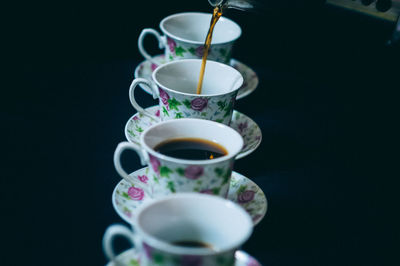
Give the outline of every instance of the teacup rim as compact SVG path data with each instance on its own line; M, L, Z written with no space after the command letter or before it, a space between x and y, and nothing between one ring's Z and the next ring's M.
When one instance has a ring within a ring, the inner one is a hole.
M138 235L144 235L143 240L156 248L161 249L166 252L178 255L216 255L238 248L249 239L254 229L254 225L250 216L240 205L224 198L218 196L192 192L182 192L180 193L172 194L150 201L146 202L139 207L137 214L132 221L133 228L140 232ZM206 248L200 248L180 247L159 239L146 232L139 224L139 217L144 210L150 206L173 199L180 198L191 198L189 197L198 198L206 198L223 202L226 208L233 208L243 214L248 223L247 231L242 238L234 243L217 250Z
M176 163L186 164L191 165L195 164L204 166L205 165L214 164L229 160L236 157L240 152L243 148L244 142L243 137L235 130L228 126L224 124L209 120L204 119L192 118L179 118L181 119L176 119L164 121L155 124L146 129L140 136L140 142L145 150L150 154L158 159L160 159ZM148 132L154 128L160 126L161 124L165 125L171 123L181 123L185 121L196 121L200 123L206 123L213 124L220 127L225 128L232 132L238 136L241 143L240 147L237 151L233 153L229 153L226 155L210 160L191 160L176 158L162 154L154 150L153 148L149 147L145 141L145 138Z
M200 45L204 45L204 41L195 41L176 36L165 29L164 24L166 21L175 17L185 15L194 15L192 14L201 15L212 15L211 13L201 12L179 12L181 13L176 13L168 16L162 19L159 25L160 28L163 33L173 39L184 42L192 44ZM230 22L237 27L239 31L236 37L230 40L222 42L213 42L212 45L218 45L232 43L238 39L242 34L242 30L238 23L224 16L221 16L221 18Z
M157 73L164 68L170 66L170 65L186 63L191 62L199 62L201 65L202 59L181 59L183 60L178 60L169 62L161 65L154 70L152 74L152 80L160 87L164 90L182 95L194 97L213 97L225 95L236 92L238 92L241 87L242 87L244 82L244 78L242 74L236 69L229 65L215 61L211 60L206 60L206 64L215 64L219 65L223 67L232 69L237 74L239 74L240 79L237 81L239 81L239 85L234 89L230 91L221 93L209 94L200 94L183 92L172 89L165 86L160 83L156 78Z

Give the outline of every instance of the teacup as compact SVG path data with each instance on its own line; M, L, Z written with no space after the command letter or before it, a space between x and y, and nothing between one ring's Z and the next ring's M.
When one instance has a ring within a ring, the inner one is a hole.
M157 121L181 118L197 118L211 120L225 124L229 124L231 120L235 101L238 91L243 83L243 78L239 71L227 65L213 61L207 61L201 94L196 93L197 86L201 65L201 59L189 59L171 62L158 67L152 74L153 81L141 78L134 79L130 87L129 95L131 103L138 112L154 119ZM153 93L153 97L159 99L159 111L156 116L143 109L137 102L134 95L135 89L139 83L149 87Z
M139 209L137 214L131 224L132 230L122 225L112 225L107 228L103 238L103 248L107 257L117 263L115 254L113 250L113 239L117 236L123 236L131 242L140 255L140 265L144 266L153 265L176 266L234 266L234 253L251 236L253 225L250 217L242 207L230 201L214 196L195 193L183 193L165 197L143 205Z
M114 164L116 169L120 176L135 187L140 189L147 193L150 198L159 198L168 194L184 192L197 192L218 195L216 196L227 197L234 162L236 157L241 150L243 145L243 140L240 134L233 129L222 124L211 121L199 119L185 119L180 119L161 122L150 127L143 132L140 138L140 144L125 142L121 142L117 147L114 154ZM185 138L205 140L222 146L227 152L227 154L217 158L212 159L196 160L183 159L171 157L154 150L159 144L178 139L185 139ZM127 149L135 150L141 159L141 163L149 165L149 174L146 180L148 184L144 185L140 177L136 178L129 176L121 166L120 159L122 152Z
M165 55L167 59L171 61L183 59L187 59L202 58L204 50L204 44L210 25L212 14L193 12L188 12L171 15L163 19L160 24L160 28L164 35L162 37L156 30L149 28L144 29L141 33L138 40L138 47L141 54L148 60L157 65L157 62L145 50L143 46L144 37L148 34L152 34L157 38L160 50L165 48ZM217 23L214 29L211 45L209 50L208 59L228 64L230 62L232 49L234 42L241 36L241 28L233 21L222 16Z

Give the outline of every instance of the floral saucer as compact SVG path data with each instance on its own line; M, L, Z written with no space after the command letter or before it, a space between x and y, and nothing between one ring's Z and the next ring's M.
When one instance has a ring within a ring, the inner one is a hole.
M267 200L262 190L252 181L244 176L233 171L228 195L228 199L242 206L251 216L255 225L261 221L265 215L267 210ZM114 189L112 197L112 202L115 210L122 219L129 223L137 208L145 201L146 197L150 197L140 188L134 187L124 180L121 180ZM145 167L130 174L130 176L136 176L138 180L142 181L144 186L147 184L149 168Z
M133 248L123 252L116 257L116 263L112 262L110 262L105 266L140 266L139 255L139 253ZM235 265L233 266L261 266L261 264L254 258L245 252L243 251L239 250L235 252Z
M245 115L235 110L234 109L230 126L230 127L234 129L243 137L244 143L242 150L238 155L236 159L242 158L253 152L261 143L262 135L261 131L258 125L251 119ZM144 130L152 125L157 123L157 121L153 119L143 115L139 113L135 113L128 121L125 127L125 136L129 142L133 142L139 144L140 140L140 135ZM153 106L145 109L145 110L156 116L159 116L158 106Z
M240 88L236 99L240 99L248 95L254 91L258 85L259 82L257 74L248 66L234 59L231 58L230 65L241 73L243 77L244 82L241 88ZM136 68L134 74L134 78L142 78L151 79L152 72L156 69L158 65L164 64L168 62L163 55L158 55L153 58L160 64L156 65L147 60L140 63ZM140 85L143 90L151 94L152 94L148 87Z

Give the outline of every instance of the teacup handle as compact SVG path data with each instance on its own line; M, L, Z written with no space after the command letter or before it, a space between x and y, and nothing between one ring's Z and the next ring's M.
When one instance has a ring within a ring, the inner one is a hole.
M152 92L153 98L155 99L159 98L159 91L157 86L155 83L143 78L138 78L133 80L130 86L129 93L129 97L132 105L138 112L151 118L159 122L161 121L161 119L147 111L143 108L136 102L135 95L135 89L137 85L142 84L150 88Z
M115 237L118 236L122 236L126 238L132 243L135 248L139 248L139 242L137 237L135 233L125 226L117 224L108 227L103 237L102 243L104 252L106 256L109 260L113 261L115 260L117 255L115 253L113 247L113 242Z
M143 46L144 37L148 34L152 34L153 35L157 38L160 50L161 49L163 49L166 45L166 38L165 36L161 36L156 30L149 28L145 28L147 29L143 29L139 37L138 41L138 45L139 51L144 57L144 58L157 65L158 65L158 61L157 63L145 50Z
M135 186L144 190L147 194L151 196L152 194L148 186L143 185L140 180L135 179L127 174L125 170L122 168L121 163L120 157L121 157L122 152L128 149L136 151L139 156L141 160L141 164L144 165L149 161L149 157L146 151L143 150L138 144L127 142L123 142L119 143L114 153L114 165L116 170L121 177L129 183L134 185Z

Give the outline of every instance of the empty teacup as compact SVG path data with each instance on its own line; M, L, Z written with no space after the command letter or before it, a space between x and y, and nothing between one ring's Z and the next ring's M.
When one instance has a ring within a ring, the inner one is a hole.
M117 236L123 236L131 242L140 255L140 265L187 266L234 266L234 253L251 235L253 226L250 216L244 211L242 207L230 201L214 196L195 193L183 193L170 196L142 205L131 224L132 230L122 225L113 225L108 227L103 238L103 249L108 258L115 261L116 256L113 250L113 239Z
M140 144L125 142L120 143L114 153L114 164L117 171L124 179L135 187L141 188L152 198L158 198L172 193L185 192L197 192L217 195L223 197L227 196L234 162L243 145L243 140L240 134L230 127L212 121L197 119L179 119L162 122L154 125L145 130L140 137ZM129 176L121 166L120 159L122 152L127 149L136 151L141 159L142 164L149 164L148 184L144 185L140 179Z
M141 33L138 40L138 45L140 53L148 60L157 65L157 63L145 50L143 46L144 37L148 34L152 34L157 38L160 49L165 48L165 55L168 60L176 60L185 59L202 58L204 49L204 44L211 20L212 14L195 12L188 12L171 15L163 19L160 24L160 28L164 35L162 36L155 30L150 28L144 29ZM241 34L241 29L238 24L227 18L221 17L215 27L211 44L208 56L210 60L226 63L230 63L232 48L235 40L239 38Z
M227 65L213 61L207 61L201 94L197 94L196 91L201 65L201 59L188 59L168 63L161 66L154 71L152 75L153 81L141 78L134 79L130 87L129 95L131 103L136 110L141 113L158 121L182 118L197 118L211 120L225 124L229 124L231 120L237 93L243 82L243 78L239 71ZM149 87L153 93L153 97L159 99L159 111L156 116L143 109L137 102L134 94L136 86L142 84Z

